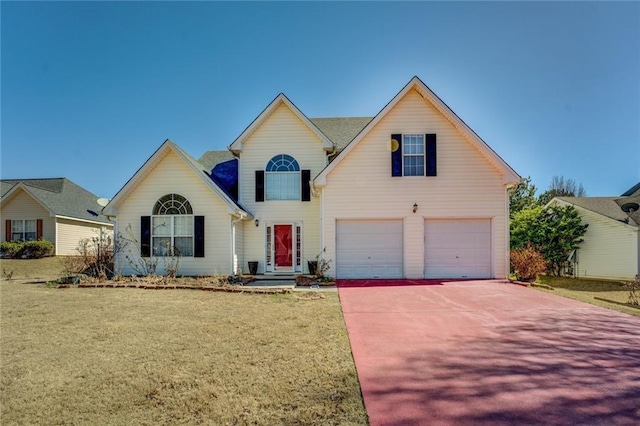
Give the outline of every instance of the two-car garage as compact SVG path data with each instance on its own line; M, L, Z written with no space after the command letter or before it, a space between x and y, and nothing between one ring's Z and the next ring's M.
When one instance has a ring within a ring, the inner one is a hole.
M487 218L474 219L424 219L423 234L410 232L405 233L403 219L385 220L336 220L336 276L343 279L358 278L405 278L405 248L414 247L422 243L424 248L423 269L425 278L492 278L491 255L491 220Z

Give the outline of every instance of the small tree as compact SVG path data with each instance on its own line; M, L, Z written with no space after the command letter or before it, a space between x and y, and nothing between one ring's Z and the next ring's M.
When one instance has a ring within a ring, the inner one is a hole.
M543 210L541 214L541 230L544 240L544 244L540 250L548 264L548 271L554 275L560 275L562 271L568 262L568 258L572 251L578 249L579 245L585 240L582 238L586 232L588 225L582 224L582 220L577 210L572 206L560 206L555 204Z
M510 223L511 241L511 249L518 249L530 245L542 254L546 262L548 274L560 275L566 265L571 252L579 247L588 226L583 224L577 210L571 206L560 206L555 204L546 208L536 207L515 213Z
M532 208L538 205L538 201L535 194L537 189L535 185L531 183L531 178L527 177L514 187L509 194L510 215L511 219L517 213L523 210Z
M545 205L555 197L582 197L586 196L586 192L582 184L577 183L572 179L566 179L561 176L553 176L551 183L547 191L541 194L538 200L539 204Z

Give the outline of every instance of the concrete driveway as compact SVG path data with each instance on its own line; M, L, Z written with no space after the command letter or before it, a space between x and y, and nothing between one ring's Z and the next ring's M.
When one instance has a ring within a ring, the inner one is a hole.
M461 282L413 282L409 284L367 287L349 282L339 283L339 293L367 411L372 425L434 425L455 424L640 425L640 318L499 281L465 281Z

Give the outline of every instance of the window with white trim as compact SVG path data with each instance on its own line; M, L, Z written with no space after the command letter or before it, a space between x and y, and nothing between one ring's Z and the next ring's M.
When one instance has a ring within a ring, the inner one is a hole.
M151 244L153 256L183 256L188 257L193 256L194 250L194 219L192 207L186 198L177 194L169 194L160 198L154 206L151 224Z
M403 176L424 176L425 174L424 170L425 160L425 151L424 134L404 134L402 138L403 172Z
M11 241L35 241L37 238L37 220L11 220Z
M265 200L301 200L301 186L300 167L298 163L291 155L281 154L273 157L268 163L265 170Z

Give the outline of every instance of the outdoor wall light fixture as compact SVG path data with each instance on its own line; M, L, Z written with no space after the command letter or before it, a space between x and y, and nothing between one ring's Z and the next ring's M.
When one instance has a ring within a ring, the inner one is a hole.
M418 208L418 207L417 203L414 203L412 210L413 213L416 213Z
M260 222L259 223L259 219L255 219L255 220L254 222L256 227L258 227Z

